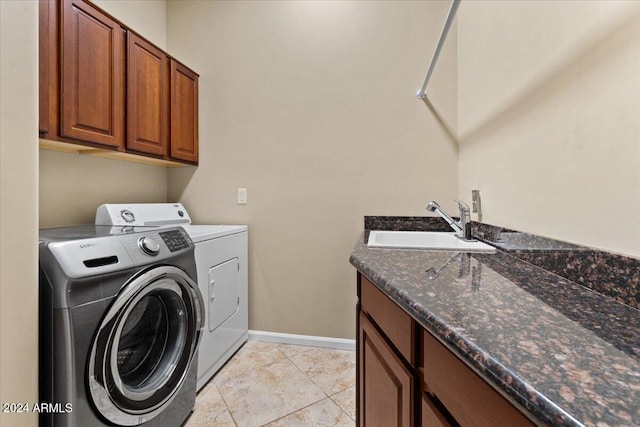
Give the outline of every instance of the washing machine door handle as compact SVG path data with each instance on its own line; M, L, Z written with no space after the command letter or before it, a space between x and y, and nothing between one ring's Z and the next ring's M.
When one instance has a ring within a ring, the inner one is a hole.
M105 316L101 327L106 323L110 321L121 312L122 308L144 287L163 278L177 277L189 285L187 289L191 294L194 301L197 301L196 310L196 321L198 325L198 329L204 328L204 302L203 297L197 284L182 270L173 266L159 266L151 269L137 276L119 292L113 305Z
M204 328L205 324L205 304L204 297L201 292L197 283L192 280L187 276L186 278L190 283L190 291L194 294L194 299L198 302L197 307L197 322L199 326L198 328L200 332ZM200 333L198 337L200 338ZM199 338L198 343L199 344Z
M204 304L202 295L197 284L182 270L173 266L159 266L151 269L138 275L125 286L118 294L113 304L105 316L102 323L101 328L119 314L124 306L130 302L133 297L143 288L156 281L164 277L177 276L189 285L188 289L191 293L194 300L198 302L197 309L197 321L200 325L199 330L204 326Z

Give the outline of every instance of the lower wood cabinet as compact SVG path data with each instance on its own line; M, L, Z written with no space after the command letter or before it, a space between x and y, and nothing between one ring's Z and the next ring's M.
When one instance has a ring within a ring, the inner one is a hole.
M448 421L446 416L437 408L435 403L432 399L426 392L421 393L422 398L421 405L421 426L426 427L452 427L452 424Z
M360 325L359 336L359 403L361 410L359 414L359 426L380 427L413 427L414 412L413 408L414 392L414 375L404 364L403 360L395 354L393 349L365 314L361 313L359 321Z
M410 316L363 275L358 272L358 279L357 396L356 424L360 427L390 427L394 426L415 427L521 427L534 425L531 421L425 329L421 328Z
M464 426L489 427L507 427L534 426L531 422L519 411L428 332L423 330L422 334L423 348L423 355L420 370L423 390L443 406L459 425Z

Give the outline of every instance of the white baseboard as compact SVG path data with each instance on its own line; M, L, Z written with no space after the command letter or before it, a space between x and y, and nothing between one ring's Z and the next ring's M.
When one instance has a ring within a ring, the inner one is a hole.
M249 330L249 335L248 339L251 341L256 341L277 343L320 347L325 348L345 350L355 351L355 340L337 338L313 336L291 334L261 331Z

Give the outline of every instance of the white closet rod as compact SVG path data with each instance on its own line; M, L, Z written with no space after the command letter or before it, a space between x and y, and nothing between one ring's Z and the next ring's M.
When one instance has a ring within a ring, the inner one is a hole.
M438 59L440 52L445 41L450 27L452 23L461 0L452 0L450 8L445 22L436 47L433 54L429 67L426 74L424 82L421 88L417 91L416 96L421 99L426 97L426 88L427 86Z

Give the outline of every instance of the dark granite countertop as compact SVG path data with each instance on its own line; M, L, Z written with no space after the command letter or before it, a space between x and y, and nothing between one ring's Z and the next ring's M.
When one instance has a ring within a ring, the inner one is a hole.
M354 248L350 261L355 267L506 397L528 411L538 423L562 426L640 426L640 310L501 251L491 254L456 253L441 251L386 249L369 249L366 244L366 231Z

